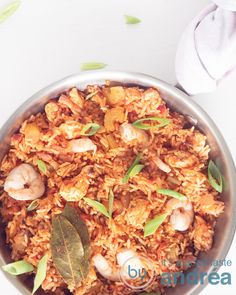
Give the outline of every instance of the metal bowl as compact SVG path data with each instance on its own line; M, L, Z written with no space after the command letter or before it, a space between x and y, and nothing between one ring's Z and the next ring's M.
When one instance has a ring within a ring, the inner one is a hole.
M9 149L10 138L19 128L22 122L32 114L41 111L49 99L56 97L62 92L74 86L82 90L89 84L96 84L103 85L107 79L113 84L118 85L136 85L144 87L157 87L170 108L188 117L190 122L206 134L211 150L211 157L219 165L224 177L224 193L221 195L225 203L225 211L217 222L213 247L209 252L201 254L199 259L206 259L210 261L225 259L233 239L236 223L235 215L236 211L236 200L234 197L236 194L236 176L234 164L228 148L220 132L212 120L197 104L193 102L189 96L167 83L147 75L136 73L105 71L96 71L92 72L86 72L82 74L70 76L51 85L38 92L29 99L21 106L19 107L2 128L0 132L0 161ZM192 285L186 284L177 286L167 291L167 294L177 295L178 294L199 294L207 283L206 279L203 284ZM7 248L4 237L3 229L2 228L0 243L0 267L10 261L9 249ZM22 294L26 295L30 294L26 285L16 278L6 275L19 291ZM204 264L198 267L198 272L205 272L208 274L213 270L213 266Z

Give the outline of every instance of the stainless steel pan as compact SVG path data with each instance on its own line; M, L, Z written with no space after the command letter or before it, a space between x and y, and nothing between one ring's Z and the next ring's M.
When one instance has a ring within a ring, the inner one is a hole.
M87 84L104 84L106 80L110 80L114 84L138 85L145 87L154 87L158 88L169 107L188 117L191 123L195 125L207 135L208 141L211 148L211 155L220 167L223 174L225 183L224 192L222 196L226 206L225 212L218 220L215 235L213 248L205 254L201 254L200 259L217 260L225 259L234 236L236 221L235 217L236 209L236 176L234 164L228 148L219 130L209 116L195 103L185 94L176 88L167 83L145 74L111 71L95 71L71 76L52 84L36 93L21 106L20 106L0 130L0 161L9 148L10 138L13 133L17 130L22 122L32 114L39 112L50 98L54 98L61 92L75 86L81 89L85 88ZM199 294L206 285L207 281L202 285L180 285L175 288L168 291L167 293L172 295L176 294ZM0 266L10 261L8 252L2 233L0 243ZM8 278L11 282L21 293L25 295L30 293L25 285L17 279L7 275ZM207 265L202 265L198 271L210 273L214 267Z

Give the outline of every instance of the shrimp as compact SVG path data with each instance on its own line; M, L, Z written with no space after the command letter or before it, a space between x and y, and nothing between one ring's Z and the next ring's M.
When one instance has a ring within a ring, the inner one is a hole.
M91 139L87 138L82 138L80 139L76 139L69 141L69 145L68 150L69 152L78 153L83 153L89 151L93 151L93 154L95 154L97 149L97 147L93 142Z
M118 264L120 267L120 276L122 276L124 278L130 278L129 274L128 273L128 269L129 265L132 269L140 269L144 268L144 266L141 260L135 251L134 251L130 249L126 249L117 254L117 260Z
M180 231L185 231L189 228L193 221L194 215L192 203L188 201L181 201L176 199L172 199L167 202L167 210L171 212L170 219L170 223L175 230Z
M113 271L112 267L111 266L105 257L104 257L100 254L98 254L93 257L93 262L96 269L103 277L109 280L114 281L120 281L120 274L119 270Z
M39 198L44 194L45 190L45 186L40 174L37 173L31 165L24 163L16 167L11 171L6 179L4 186L4 190L13 198L17 200L23 201L30 200L34 200Z
M120 132L122 140L126 143L127 143L133 140L136 140L141 143L143 142L147 142L148 140L148 136L144 130L138 129L131 124L127 123L123 123L120 127Z
M105 278L112 281L121 281L121 276L124 277L129 278L128 273L128 269L124 267L126 262L132 258L132 259L129 264L133 268L143 268L143 265L141 261L138 256L133 250L126 249L118 253L116 257L119 267L115 269L114 270L105 257L100 254L95 255L93 258L93 262L95 267L100 274Z

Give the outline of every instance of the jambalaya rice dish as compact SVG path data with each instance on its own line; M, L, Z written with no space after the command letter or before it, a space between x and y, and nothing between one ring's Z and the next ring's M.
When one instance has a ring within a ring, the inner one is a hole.
M11 274L33 277L35 294L41 287L45 294L103 295L110 294L118 295L131 294L163 294L166 288L175 287L174 273L183 273L197 261L199 253L209 251L213 245L214 229L217 217L224 212L224 203L219 199L222 188L222 177L214 159L209 159L210 149L206 142L206 136L189 123L185 117L169 109L156 88L149 88L110 86L108 81L105 86L89 85L82 91L74 87L51 100L46 104L43 112L33 115L25 121L11 139L11 146L0 165L0 181L3 189L0 198L0 211L1 221L5 228L6 242L11 251L12 262L4 266L3 270ZM172 280L162 283L162 273L169 273ZM133 277L139 271L145 271L140 284L140 277Z

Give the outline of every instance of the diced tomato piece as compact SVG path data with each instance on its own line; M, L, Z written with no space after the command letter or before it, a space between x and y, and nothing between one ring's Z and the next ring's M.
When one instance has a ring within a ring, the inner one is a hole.
M163 116L163 114L165 114L167 109L165 105L163 104L162 104L157 108Z

